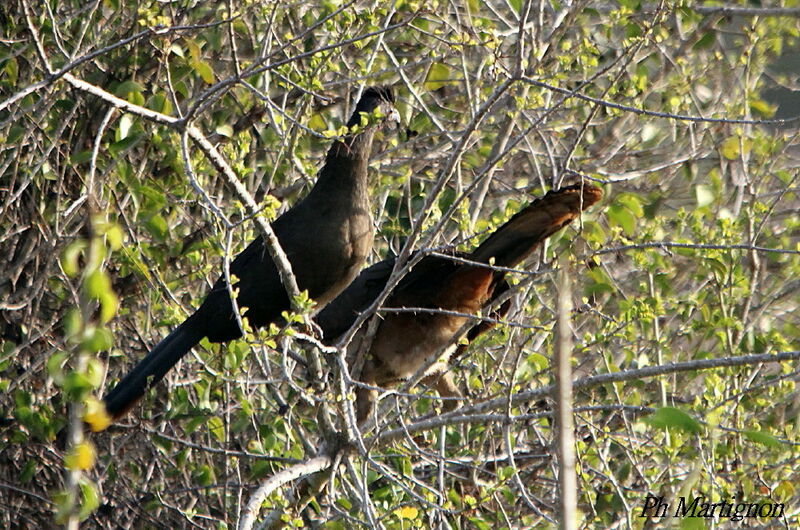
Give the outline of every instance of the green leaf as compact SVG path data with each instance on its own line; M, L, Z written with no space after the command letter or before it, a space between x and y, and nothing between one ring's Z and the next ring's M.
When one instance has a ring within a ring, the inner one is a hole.
M207 465L201 465L191 474L195 482L202 486L207 486L214 482L214 474L212 469Z
M700 50L704 48L708 48L715 42L717 33L714 31L709 31L704 34L693 46L693 50Z
M85 375L77 372L70 372L64 379L63 389L69 398L69 399L74 401L81 400L87 393L93 389L91 382L87 379Z
M429 131L432 125L432 123L429 118L424 112L420 112L411 119L408 125L408 130L413 132L417 134L422 134Z
M411 505L407 505L400 508L396 509L394 513L398 518L403 519L413 520L417 518L419 514L418 509Z
M20 482L25 483L30 482L36 472L37 464L36 460L31 459L27 461L20 472L19 477Z
M18 124L15 124L10 127L7 137L6 136L5 144L13 144L19 141L25 131L25 128Z
M186 423L184 427L186 432L191 433L197 430L197 428L207 422L207 417L202 415L198 416L195 416L189 419ZM173 407L185 407L189 405L185 400L185 395L176 395L173 401Z
M100 321L104 323L108 322L116 312L118 304L118 299L112 288L110 280L104 271L97 269L90 274L86 279L85 286L88 296L100 302Z
M703 260L703 264L707 266L712 272L714 272L717 278L725 278L728 272L728 268L723 261L712 257L708 257Z
M220 135L228 138L232 138L234 133L233 128L228 124L222 124L216 127L215 132Z
M729 160L734 160L739 159L743 149L744 153L748 153L752 146L752 141L747 138L741 138L739 135L726 138L719 147L720 154L725 158Z
M550 362L548 358L543 355L539 353L532 353L526 358L526 362L530 364L537 372L541 372L548 369L550 366Z
M661 407L655 411L652 415L644 419L646 423L654 427L664 429L668 428L675 429L690 433L701 433L702 427L698 421L688 414L679 409L672 407Z
M642 30L639 24L634 23L630 23L625 26L625 36L627 39L631 39L639 37L642 35Z
M214 84L215 78L212 68L206 62L198 60L193 62L192 66L195 71L201 78L205 83L210 84Z
M150 99L147 104L147 108L165 114L170 115L173 109L172 106L172 102L171 98L166 95L167 94L159 93L153 95Z
M709 528L705 523L704 519L700 517L683 517L679 519L679 528L682 530L706 530Z
M778 486L774 488L773 493L774 496L781 501L785 501L791 498L791 496L795 494L795 488L793 484L788 480L782 480Z
M619 5L626 8L637 11L641 9L641 0L617 0Z
M706 185L697 185L695 188L695 195L698 207L702 208L709 205L713 203L715 198L714 194L710 187Z
M81 500L81 505L78 514L80 519L84 520L100 506L100 498L94 484L93 484L87 480L81 480L80 484Z
M771 104L761 99L756 99L750 101L749 105L751 110L759 115L764 118L772 118L777 110L777 105Z
M745 431L744 433L745 437L754 442L765 446L771 448L777 448L781 447L780 441L772 435L766 432L762 431Z
M504 482L512 478L515 472L513 467L509 466L502 466L498 471L498 478Z
M586 294L594 294L611 293L615 290L611 281L611 280L606 273L601 267L594 267L587 270L585 274L592 281L586 284Z
M115 223L112 223L105 229L104 234L107 242L109 246L112 250L117 250L121 248L123 243L124 237L121 227Z
M118 85L114 92L118 97L125 99L129 99L129 95L136 94L140 94L144 89L140 84L134 81L128 81L123 82Z
M66 352L57 352L48 359L46 365L48 374L56 383L60 383L63 379L64 376L63 369L69 356Z
M600 223L587 219L583 221L581 235L587 242L598 245L605 243L606 239L606 234L604 229Z
M82 330L83 320L80 310L76 307L71 307L66 313L63 319L63 324L66 337L71 338L75 337Z
M224 426L222 420L215 416L211 416L208 420L207 424L210 432L219 442L224 442L225 438Z
M626 193L618 195L615 202L624 206L630 210L634 215L641 218L644 214L641 201L639 196L629 193Z
M636 225L636 219L630 210L619 205L611 205L607 210L608 219L612 222L610 224L622 227L627 235L632 235L635 233Z
M160 240L164 240L168 233L168 226L165 219L159 214L153 214L146 222L146 226L149 231Z
M140 139L141 135L139 134L134 134L114 143L109 146L109 151L112 155L116 155L130 148Z
M431 91L437 90L453 80L451 78L450 68L444 63L433 63L429 69L423 86L426 90Z
M120 140L127 138L130 134L131 128L134 122L134 118L131 114L125 113L120 119L118 127L118 132L117 139Z
M81 164L87 162L91 159L92 153L90 150L85 150L77 152L70 157L70 162L76 165Z
M113 335L108 329L101 327L92 327L87 332L80 346L83 350L94 353L110 349L113 344ZM87 384L88 382L90 387L91 385L87 378Z
M116 313L119 303L118 297L112 290L108 290L99 297L100 307L99 321L104 324L110 321Z
M491 530L492 526L483 519L475 517L469 517L468 520L473 526L479 530Z
M320 113L314 113L309 120L308 125L309 128L317 132L321 132L327 130L327 124L326 122Z
M735 136L731 136L722 142L719 149L722 156L729 160L734 160L738 158L740 150L739 137Z
M18 74L18 64L17 60L13 57L6 60L3 66L3 70L9 81L12 86L17 84Z
M107 275L104 271L97 269L90 274L86 279L85 284L86 291L89 296L94 299L99 299L108 292L111 291L111 282Z
M66 248L62 253L60 262L62 269L67 276L73 277L77 275L79 271L78 259L87 245L84 240L76 240L66 247Z
M197 62L201 55L201 49L196 40L190 37L186 37L182 40L186 45L190 57L193 62Z

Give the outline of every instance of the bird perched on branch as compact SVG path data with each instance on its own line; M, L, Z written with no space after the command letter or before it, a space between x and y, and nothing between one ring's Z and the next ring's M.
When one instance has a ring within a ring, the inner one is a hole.
M599 188L586 184L579 184L552 191L534 201L499 228L470 253L452 253L453 257L426 256L398 283L383 305L389 308L416 308L408 312L389 312L384 314L367 353L360 374L352 374L360 381L373 387L391 387L411 377L436 354L457 342L459 330L478 312L492 307L494 303L509 287L505 280L506 271L498 268L512 268L524 260L546 239L578 217L581 211L598 202L603 195ZM353 325L359 314L371 305L383 290L393 270L395 259L389 258L364 270L353 283L315 317L327 343L332 344ZM450 375L446 370L446 360L440 360L429 368L425 375L425 382L432 384L443 397L461 396ZM359 387L356 393L357 417L359 423L367 418L377 395L376 390ZM364 325L349 346L348 359L352 368L363 337ZM493 326L490 321L482 321L466 332L469 341ZM488 316L501 317L509 308L507 301ZM451 400L445 403L445 408L454 408L456 404Z
M368 164L375 132L390 122L399 122L399 116L393 105L395 97L389 87L373 87L365 90L347 124L351 132L332 144L314 187L304 199L276 219L272 224L276 236L291 265L300 290L305 290L321 306L329 302L354 279L372 247L374 234L368 185ZM242 336L225 280L221 277L195 312L159 343L103 398L107 412L114 418L119 418L150 388L163 378L167 371L204 337L213 342L226 342ZM290 309L290 301L280 279L278 271L260 236L230 263L230 273L239 279L232 286L238 293L236 302L252 326L261 327L281 320L281 313Z

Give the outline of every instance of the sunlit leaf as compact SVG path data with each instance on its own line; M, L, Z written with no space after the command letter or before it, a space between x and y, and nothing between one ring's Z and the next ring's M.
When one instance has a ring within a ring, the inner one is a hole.
M424 84L424 89L431 91L436 90L442 87L451 81L451 74L450 69L445 63L433 63L429 69Z
M417 518L420 512L413 506L408 505L398 509L394 512L399 518L412 520Z
M705 185L696 185L695 188L695 193L697 204L697 206L702 208L711 204L714 202L714 194L710 187Z
M68 469L75 470L90 470L94 465L96 455L94 447L89 441L83 441L73 448L65 457L65 465Z
M682 410L672 407L661 407L654 413L643 420L653 427L665 429L676 429L690 433L699 433L703 430L699 422Z
M85 405L85 410L83 420L90 427L93 432L99 432L104 430L111 424L112 420L108 413L107 413L103 402L93 398L90 398Z
M210 432L219 442L223 442L225 439L225 434L223 422L220 418L214 416L209 418L207 424Z
M777 448L781 446L781 443L772 435L766 432L762 431L756 431L750 430L743 433L749 440L764 446L771 448Z
M197 74L198 74L205 83L209 84L213 84L215 80L214 72L209 64L203 61L198 61L192 62L192 66Z

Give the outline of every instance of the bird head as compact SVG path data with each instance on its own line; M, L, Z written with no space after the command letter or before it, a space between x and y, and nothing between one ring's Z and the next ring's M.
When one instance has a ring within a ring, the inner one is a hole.
M394 106L395 100L393 89L389 86L373 86L365 89L350 119L347 124L349 128L354 126L365 127L376 125L380 127L388 125L397 125L400 121L399 113Z

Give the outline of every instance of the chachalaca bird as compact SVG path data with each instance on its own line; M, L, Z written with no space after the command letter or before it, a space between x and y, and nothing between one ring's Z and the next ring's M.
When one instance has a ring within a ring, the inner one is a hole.
M372 247L374 234L368 185L368 164L375 132L391 121L399 121L392 91L389 87L372 87L365 90L347 124L352 132L332 144L313 188L306 197L275 220L271 225L290 262L300 290L307 290L310 297L320 306L325 305L344 289L358 273ZM242 337L224 277L220 277L198 309L158 344L103 398L107 412L114 418L119 418L154 385L194 346L205 336L211 342L225 342ZM280 321L282 312L290 309L290 302L273 261L259 236L230 263L230 273L239 279L232 287L238 291L237 304L253 327L258 327Z
M469 320L469 316L489 307L509 288L503 271L438 256L426 256L398 283L383 305L389 308L426 308L434 310L384 314L367 354L360 374L352 374L354 378L373 387L390 387L412 376L433 354L458 341L457 333ZM512 217L470 253L451 252L453 256L474 262L506 268L513 268L528 257L543 241L578 217L581 211L598 202L603 194L599 188L586 184L579 184L548 192ZM393 269L395 258L389 258L364 270L351 285L321 311L315 318L322 330L325 342L332 344L353 325L360 312L369 307L383 290ZM435 387L441 397L461 396L446 368L446 360L440 360L428 370L423 381ZM360 386L356 392L357 419L360 423L367 418L378 392ZM362 326L348 348L348 361L352 367L366 326ZM482 321L468 330L467 339L472 340L492 326L490 321ZM496 319L502 317L510 306L507 301L488 316ZM454 400L446 400L445 409L455 408Z

